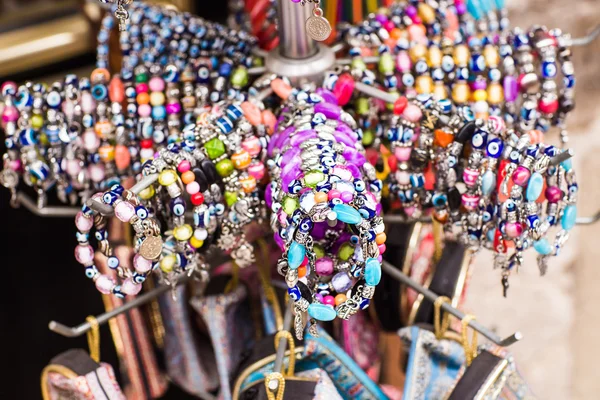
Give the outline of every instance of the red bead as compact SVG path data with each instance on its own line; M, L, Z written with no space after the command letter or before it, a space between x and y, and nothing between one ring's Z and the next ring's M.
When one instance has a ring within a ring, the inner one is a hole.
M204 201L204 197L202 193L200 192L193 194L190 198L193 205L196 206L202 205Z
M550 114L554 113L558 110L559 104L558 100L554 100L542 99L539 102L539 109L544 113Z
M153 147L153 143L152 139L144 139L140 141L140 144L141 148L148 148L148 149Z
M394 102L394 106L393 110L394 114L399 115L403 113L406 108L408 104L408 101L406 97L402 96L401 96Z
M398 168L398 163L397 159L394 155L390 155L387 159L388 164L392 173L396 172Z
M349 74L345 73L340 76L337 81L333 89L333 93L338 100L338 105L342 106L346 105L350 100L352 96L354 90L355 84L354 79Z

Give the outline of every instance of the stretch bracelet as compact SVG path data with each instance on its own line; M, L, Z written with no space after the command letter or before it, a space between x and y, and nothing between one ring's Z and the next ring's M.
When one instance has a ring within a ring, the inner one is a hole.
M317 92L300 90L292 95L280 118L278 132L271 138L278 143L272 147L270 169L272 180L266 195L273 212L271 223L276 241L284 252L278 263L278 272L285 276L290 297L295 301L296 323L296 335L301 337L303 333L303 315L308 314L314 324L314 320L327 321L337 318L346 319L359 310L367 307L381 276L381 255L385 250L385 236L379 201L381 183L376 177L374 168L367 163L358 140L360 135L349 126L356 126L350 116L342 111L332 93L321 89Z

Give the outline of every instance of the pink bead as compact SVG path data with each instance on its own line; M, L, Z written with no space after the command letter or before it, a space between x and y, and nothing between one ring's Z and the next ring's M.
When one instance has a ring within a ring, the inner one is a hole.
M189 183L186 186L186 192L191 195L195 194L199 192L200 192L200 187L198 183L199 182L194 181Z
M326 305L333 306L335 305L335 299L333 296L329 295L325 296L324 295L322 303Z
M413 148L409 147L404 147L396 146L394 150L394 154L396 157L398 161L408 161L410 158L411 153Z
M80 244L76 246L74 254L77 261L84 266L88 266L93 264L94 255L94 251L90 244L85 245Z
M332 91L334 95L338 101L338 105L343 106L347 104L350 100L352 96L354 90L355 84L354 79L350 75L346 74L342 74L338 79Z
M87 114L90 114L94 112L96 108L96 103L92 95L88 92L83 92L81 98L81 103L82 111Z
M383 24L384 28L385 29L389 32L393 30L395 27L394 23L392 21L388 20Z
M488 117L488 124L491 125L492 129L492 133L497 134L497 135L501 133L506 130L506 125L504 119L500 117L496 116L492 116Z
M408 216L410 217L414 215L416 211L416 207L409 206L404 208L404 213Z
M148 117L150 116L152 111L152 107L148 104L142 104L138 106L138 114L142 117Z
M463 179L464 183L468 186L473 186L477 184L477 181L479 176L479 172L480 171L467 168L463 171Z
M6 106L4 109L2 116L2 121L5 123L15 122L17 121L19 117L19 113L16 107L12 106Z
M10 160L9 164L9 168L14 171L16 171L18 172L22 170L22 161L19 159L15 159L17 160Z
M334 189L328 192L328 199L330 200L338 198L340 198L341 194L338 190Z
M105 176L105 172L104 165L100 164L91 164L88 168L90 179L94 182L98 183L104 180Z
M306 255L305 257L300 265L302 267L307 266L309 261L308 257Z
M138 294L141 290L143 285L135 283L131 278L129 278L124 281L121 286L121 290L125 295L129 295L133 296Z
M262 148L260 141L257 136L251 136L243 141L241 144L242 148L252 157L256 156L261 152Z
M151 260L149 260L138 254L136 254L133 259L133 264L136 271L142 274L144 274L148 272L152 269L153 264Z
M185 172L189 171L191 169L191 165L189 161L185 160L182 160L177 167L177 170L182 174Z
M341 194L341 198L344 203L348 203L352 201L354 197L352 193L350 192L344 192Z
M383 262L383 258L380 254L377 258L377 259L381 264Z
M555 113L558 109L559 104L558 100L554 99L553 100L547 99L542 98L539 102L538 106L540 110L544 113L551 114Z
M168 103L166 106L167 115L168 114L179 114L181 111L181 104L179 103Z
M87 233L88 232L92 229L93 225L93 219L85 216L83 212L79 211L76 216L75 219L75 223L78 230L83 233Z
M549 203L558 203L561 199L563 197L563 193L561 189L559 187L555 186L551 186L547 187L545 192L545 196Z
M115 281L111 278L105 275L99 275L95 282L96 287L98 291L104 294L110 294L112 290L112 288L116 285Z
M409 104L406 108L403 113L404 117L408 119L410 121L415 123L419 122L422 117L422 113L421 109L417 106L413 104Z
M400 52L399 52L396 58L396 67L399 71L403 73L411 71L412 65L409 55L406 51L402 51Z
M258 162L251 164L248 168L248 174L254 177L257 181L261 181L264 177L266 172L264 164L260 162Z
M95 153L98 148L99 148L100 144L100 139L93 130L94 129L89 129L84 132L82 136L83 146L88 153Z
M380 254L384 254L386 250L386 245L384 244L380 244L382 245L378 245L379 252Z
M123 222L129 222L135 214L135 208L130 202L126 201L121 201L114 207L115 215L116 217Z
M520 236L523 232L523 228L521 224L516 222L510 222L505 224L505 231L507 235L508 236L512 238L516 238Z
M317 274L324 276L328 276L333 274L334 270L334 265L332 260L328 257L323 257L321 258L316 260L315 265L315 270Z
M471 211L472 210L476 209L478 206L479 201L480 197L478 195L474 195L466 193L465 192L462 196L461 201L462 199L462 204L466 209Z
M149 88L147 84L145 83L140 83L136 85L136 92L139 93L147 93L149 90Z
M402 185L406 185L410 184L410 173L409 173L405 171L397 171L396 174L396 178L399 184Z
M156 92L160 92L164 90L165 88L165 84L164 80L158 77L154 77L152 78L151 78L148 85L151 91Z
M5 81L0 87L0 94L4 95L7 94L15 94L17 90L18 87L16 83L12 81Z
M526 186L531 175L531 171L526 168L522 166L518 166L514 173L512 175L513 182L517 185L522 186L522 187Z
M79 160L66 160L66 170L69 175L74 176L78 175L80 172L82 168L81 164Z

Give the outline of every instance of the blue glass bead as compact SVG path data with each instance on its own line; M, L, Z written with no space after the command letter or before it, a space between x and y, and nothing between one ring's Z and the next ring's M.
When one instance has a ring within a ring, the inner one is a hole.
M485 58L480 54L473 54L471 57L469 65L472 72L478 73L484 71L486 67L485 62Z
M570 171L572 168L572 160L570 159L566 159L568 160L562 161L560 165L564 168L566 172Z
M219 118L216 122L217 127L221 130L222 133L226 134L230 133L233 129L233 122L228 118L224 116Z
M539 216L534 214L532 215L527 216L527 224L530 229L536 229L538 228L540 223Z
M91 266L87 266L85 269L85 274L87 278L92 279L98 274L98 272L97 268L93 265Z
M19 142L21 146L26 146L35 145L37 142L35 131L31 128L28 128L21 130L19 134Z
M545 79L551 79L557 76L557 67L555 62L553 61L544 61L542 64L542 74Z
M360 301L359 308L360 310L364 310L369 307L370 301L370 299L364 298Z
M89 233L76 232L76 238L78 243L84 243L88 242L89 238Z
M230 119L234 121L237 120L243 116L243 111L239 105L235 104L228 106L226 110L227 115Z
M382 274L381 267L381 263L377 259L373 258L368 258L366 261L364 275L365 281L368 285L373 286L377 286L381 279Z
M355 225L361 222L362 218L360 214L357 210L350 206L345 204L338 204L333 207L333 211L336 212L338 220L346 223Z
M486 148L486 152L488 156L494 158L498 158L501 156L503 149L504 144L503 144L502 140L498 139L499 138L494 138L489 141Z
M538 199L542 192L544 184L544 180L543 176L539 173L535 172L530 177L526 192L526 199L531 202L535 201Z
M152 118L155 120L164 120L166 116L166 108L163 106L153 106L152 109Z
M102 101L106 99L108 94L108 91L105 85L101 84L97 84L92 87L91 92L92 95L94 99L98 101Z
M570 230L574 227L576 223L577 213L577 207L574 205L569 205L565 207L561 220L561 224L562 228L566 230Z
M46 100L46 102L50 108L58 108L61 104L61 98L60 94L56 91L50 91L47 95Z
M333 307L318 303L311 303L308 308L308 313L310 317L320 321L330 321L334 320L337 314Z
M433 206L437 208L441 208L445 206L447 203L447 197L445 194L441 193L435 193L432 197L432 202Z
M107 266L108 264L109 268L114 269L118 268L120 263L119 262L118 258L114 256L110 256L112 257L108 257L107 262Z
M546 238L541 238L533 243L533 247L539 254L543 255L547 255L552 254L553 250L553 247Z
M297 301L301 298L302 298L301 292L298 286L295 286L291 288L288 288L288 294L291 300L296 301Z
M484 196L488 196L492 192L496 185L496 177L495 173L491 170L488 170L483 174L482 179L482 193Z
M288 256L287 254L289 268L293 269L297 269L303 262L306 255L306 250L305 246L293 240L288 250Z
M482 18L482 12L479 0L467 0L467 11L472 15L475 20L478 20Z
M33 175L36 179L44 181L48 176L49 174L49 167L45 164L39 161L38 162L34 162L30 167L29 171L31 175Z

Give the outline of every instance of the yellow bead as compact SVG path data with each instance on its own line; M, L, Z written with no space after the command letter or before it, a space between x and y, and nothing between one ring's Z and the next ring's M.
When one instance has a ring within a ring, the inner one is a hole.
M317 203L322 203L327 201L328 200L328 196L327 193L323 192L316 192L314 198Z
M168 273L172 272L177 262L177 259L175 255L171 254L170 254L166 256L160 261L160 268L164 273Z
M188 224L184 224L179 226L178 226L173 229L173 235L177 240L182 241L186 241L190 239L193 235L193 228Z
M418 7L418 14L424 23L429 24L433 23L435 20L435 12L433 8L427 4L424 3L420 3Z
M148 200L152 198L155 194L155 191L153 186L152 185L148 187L139 192L138 195L142 200Z
M194 237L192 237L189 242L191 246L197 249L202 247L204 243L204 241L202 240L200 240Z
M441 66L442 58L443 56L441 51L439 47L435 46L433 46L429 48L428 57L428 61L430 68L436 68Z
M465 45L457 45L454 51L454 60L456 65L459 66L466 66L468 63L470 57L470 53L468 47Z
M470 89L466 83L462 82L455 84L452 90L452 98L454 102L459 103L465 103L468 101L470 93Z
M476 101L486 101L487 99L487 93L485 90L479 89L480 90L475 90L473 93L473 100Z
M43 127L44 121L42 116L37 114L34 114L31 118L31 122L33 130L34 129L39 129Z
M498 66L500 61L500 57L498 51L496 47L491 45L489 45L484 48L483 53L486 63L487 66L493 68Z
M150 104L153 106L159 106L164 104L165 102L165 97L164 93L160 92L152 92L150 95Z
M321 258L325 256L325 252L322 246L317 244L314 244L313 246L313 250L315 254L316 258Z
M445 85L441 81L440 84L435 84L433 92L435 97L440 100L442 99L446 99L448 95L447 92Z
M163 185L164 186L168 186L176 182L178 178L177 174L174 170L166 169L160 173L158 180L159 184Z
M418 76L415 83L415 87L417 91L417 93L422 94L429 94L432 92L433 88L433 81L431 77L426 75L420 75L422 76Z
M415 62L421 59L424 59L427 55L427 47L422 44L418 43L413 45L414 46L409 49L409 54L413 62Z
M503 88L502 87L499 83L491 83L488 87L487 89L488 93L488 102L493 105L501 104L504 100Z

